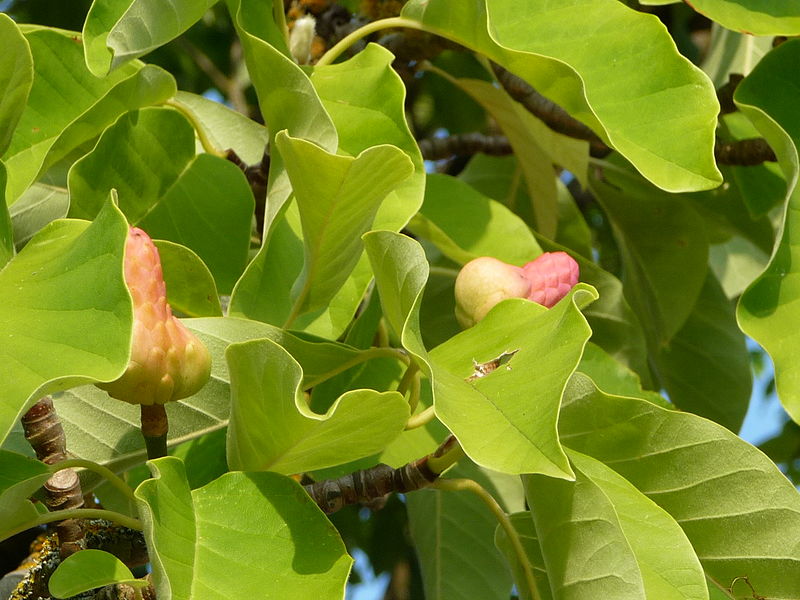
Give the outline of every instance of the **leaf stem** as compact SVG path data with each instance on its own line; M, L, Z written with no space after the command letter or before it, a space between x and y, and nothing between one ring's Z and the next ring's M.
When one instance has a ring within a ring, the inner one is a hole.
M406 28L420 30L426 30L424 25L416 21L401 17L392 17L371 22L360 28L352 32L337 43L331 48L317 61L316 66L324 66L332 64L342 53L359 40L371 34L384 29L393 28Z
M410 362L407 366L406 370L397 387L397 391L405 396L405 395L409 388L409 386L413 384L413 379L419 371L418 365L414 362Z
M440 475L466 455L459 442L451 435L440 448L440 449L428 458L427 463L427 467L435 474ZM450 446L440 455L435 455L448 445Z
M406 353L401 350L390 347L373 347L362 351L352 358L338 365L332 369L304 383L304 390L308 390L333 377L361 363L377 358L394 358L403 362L408 365L411 359Z
M387 327L384 318L381 318L378 323L376 334L377 340L377 345L383 347L389 346L389 336Z
M448 491L469 491L479 497L496 518L508 537L525 575L525 582L530 591L530 597L534 600L541 600L531 565L518 534L505 512L492 495L476 482L469 479L439 479L430 486L437 489Z
M405 430L409 430L421 427L432 421L435 417L434 406L430 406L417 414L410 416L405 427Z
M436 275L444 277L450 277L454 279L458 276L460 270L451 268L434 266L429 266L429 275Z
M225 159L225 153L214 146L207 134L205 130L200 123L193 112L184 104L174 98L170 98L163 103L175 109L183 115L190 123L194 129L200 142L206 153Z
M103 477L107 480L125 495L129 499L135 503L136 499L130 486L126 484L124 480L108 468L95 462L83 459L76 458L61 461L50 466L51 471L54 472L67 468L84 468L92 471Z
M77 509L71 509L61 510L40 514L36 519L22 524L15 528L7 532L3 539L6 539L28 529L49 523L60 521L67 519L100 519L111 521L127 528L141 531L143 527L142 521L114 511L103 509L93 509L79 508Z

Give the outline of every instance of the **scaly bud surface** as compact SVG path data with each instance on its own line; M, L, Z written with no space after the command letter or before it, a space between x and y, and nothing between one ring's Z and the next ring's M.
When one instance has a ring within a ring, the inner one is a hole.
M522 267L510 265L492 257L482 257L472 260L463 267L458 276L455 283L456 315L458 322L466 329L481 320L498 302L508 298L526 298L550 308L565 296L579 280L579 267L576 261L564 252L545 253Z
M133 299L134 315L131 356L127 369L120 378L110 383L97 384L113 397L130 403L146 405L161 404L190 396L203 387L210 376L211 359L206 346L177 319L173 316L166 297L166 289L158 251L149 236L141 229L131 228L126 242L124 267L126 283Z

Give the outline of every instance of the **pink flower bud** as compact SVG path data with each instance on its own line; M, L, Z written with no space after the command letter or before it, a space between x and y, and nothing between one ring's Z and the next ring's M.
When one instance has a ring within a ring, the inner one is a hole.
M143 405L160 404L187 397L195 393L205 385L210 375L211 358L205 345L178 320L173 316L166 297L166 289L158 251L149 236L139 228L131 228L126 242L124 267L126 283L133 299L134 316L131 355L127 369L118 380L97 385L114 397L130 403Z
M521 268L531 285L528 299L550 308L569 293L569 291L579 282L579 266L576 261L565 252L544 253Z
M566 295L579 280L579 267L576 261L564 252L545 253L522 267L513 266L491 257L482 257L472 260L463 267L458 276L455 283L456 317L462 327L470 327L482 319L499 302L508 298L526 298L550 308Z

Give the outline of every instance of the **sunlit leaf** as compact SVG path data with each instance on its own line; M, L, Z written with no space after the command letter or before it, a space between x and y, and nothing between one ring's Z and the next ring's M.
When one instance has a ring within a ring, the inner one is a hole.
M10 534L18 531L21 526L34 520L38 512L28 498L49 479L51 472L45 464L35 459L4 450L0 450L0 539L4 539Z
M6 173L5 166L0 161L0 269L2 269L6 264L15 255L14 234L11 216L7 205L5 201Z
M0 350L0 440L5 439L14 422L31 402L43 395L95 380L110 381L119 376L128 363L132 317L132 303L123 279L123 248L128 229L122 214L109 202L93 223L74 221L57 221L44 228L0 273L0 329L3 339Z
M10 142L15 128L24 110L32 84L34 75L33 59L28 43L14 22L8 15L0 14L0 37L4 42L4 51L0 59L0 156L4 153Z
M156 0L95 0L90 8L84 25L85 55L87 66L96 77L103 77L121 65L151 51L177 37L197 21L218 0L169 0L167 5Z
M288 474L314 470L339 464L374 454L382 449L403 430L408 417L408 406L401 394L364 389L350 391L339 398L324 416L316 414L309 409L301 387L302 369L289 353L273 341L266 339L232 345L226 353L231 375L232 406L227 442L228 465L234 470L269 470Z
M48 584L49 591L55 598L67 598L97 588L117 583L124 583L128 585L138 585L143 587L149 584L143 580L136 580L126 565L118 558L111 553L95 549L85 549L71 555L61 562L50 577Z
M337 532L300 486L289 478L273 473L229 473L203 487L190 492L183 463L175 457L165 457L149 463L154 477L142 483L136 490L139 508L145 523L145 537L153 570L152 576L159 599L184 600L201 597L213 600L227 598L341 598L352 562Z
M164 279L168 290L168 301L173 310L189 317L208 317L223 316L216 287L212 276L208 269L202 261L194 252L182 245L162 240L156 240L155 244L158 250L163 272Z
M723 0L692 0L691 7L703 15L729 29L752 35L800 35L800 0L786 0L777 5L767 0L739 0L735 2L730 2ZM642 4L651 3L647 1Z
M573 0L552 5L529 0L523 2L474 0L454 11L447 0L415 0L404 5L403 16L420 21L434 31L482 53L525 79L541 93L559 104L606 139L657 186L673 191L713 188L722 181L713 161L714 132L718 107L713 88L707 78L678 53L671 37L655 17L631 10L616 0ZM609 76L609 64L613 64L613 76Z
M69 207L69 197L66 189L37 183L28 188L9 210L13 227L13 237L15 245L18 249L25 245L34 235L46 225L56 219L66 217Z

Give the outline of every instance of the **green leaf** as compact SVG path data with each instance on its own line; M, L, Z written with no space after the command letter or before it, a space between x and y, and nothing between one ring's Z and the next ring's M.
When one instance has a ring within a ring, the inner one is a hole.
M800 421L800 404L797 393L800 377L794 350L798 342L795 323L798 319L796 301L800 296L800 280L797 265L800 246L796 231L800 206L800 192L797 187L800 164L797 153L800 146L800 122L789 91L799 87L798 70L800 66L800 41L793 40L780 46L769 53L740 85L735 95L735 101L753 122L775 151L787 180L787 202L778 244L766 270L743 294L737 308L737 317L742 330L761 344L770 355L775 365L776 383L779 397L785 409L796 422ZM779 89L782 93L769 93Z
M287 351L271 340L265 339L231 345L226 352L231 376L232 405L227 444L228 464L234 470L270 470L288 474L328 467L371 455L380 451L403 430L408 417L408 406L401 394L394 392L382 393L367 389L350 391L341 396L324 416L311 411L302 392L302 368Z
M552 5L529 0L522 2L504 0L487 3L476 0L454 12L448 0L413 0L404 6L403 16L423 23L426 28L484 54L525 79L539 91L595 130L657 186L672 191L715 188L722 180L713 160L714 132L718 107L713 87L703 73L678 53L671 37L655 17L631 10L615 0L573 0ZM614 65L614 77L609 77L609 63ZM652 68L642 69L641 64L648 64Z
M478 464L505 473L541 473L551 477L572 479L573 475L558 439L556 431L561 397L567 381L577 366L591 332L579 308L597 298L597 293L590 286L579 284L551 310L523 299L505 300L492 309L482 321L433 350L429 357L435 368L434 390L436 415L456 436L467 454ZM508 353L514 353L504 366L498 366L486 376L469 378L476 373L475 363L486 363Z
M288 325L300 314L313 311L325 306L344 282L354 267L362 251L360 236L370 228L380 204L388 193L411 174L413 165L406 155L394 146L386 145L371 147L354 158L330 154L312 143L280 133L276 140L293 187L302 225L305 254L303 270L292 289L293 303L292 310L287 319ZM308 177L308 173L314 173L314 177Z
M604 171L603 179L592 178L592 190L611 222L626 271L625 295L642 323L650 344L660 347L669 341L681 328L691 312L706 279L708 248L703 222L691 205L681 196L662 192L634 173L610 164Z
M538 475L526 475L523 479L552 593L554 599L579 599L612 598L622 600L639 600L647 598L641 573L633 550L626 536L614 505L600 486L583 472L577 464L573 465L576 481L571 481Z
M509 264L522 265L534 259L541 253L541 249L525 223L503 205L488 198L458 179L444 175L428 175L424 203L420 211L412 220L408 227L418 236L423 237L434 243L445 256L458 263L462 264L481 256L492 256ZM458 198L458 206L454 207L453 198Z
M111 382L123 372L129 359L132 318L132 303L123 278L123 249L128 227L121 213L109 202L94 222L56 221L37 234L19 254L0 271L0 329L3 339L0 348L0 440L4 440L16 420L33 400L46 394L96 380Z
M25 108L34 77L33 57L28 43L14 22L8 15L0 14L0 36L4 41L4 51L0 59L0 156L4 153L11 141L12 136Z
M46 29L35 29L25 33L34 56L35 74L28 103L4 159L9 169L9 184L8 195L11 205L40 174L74 150L91 142L120 116L127 111L162 102L175 93L175 80L169 73L155 66L128 65L103 80L91 75L84 64L79 37L68 32Z
M14 234L11 216L7 205L5 201L6 175L5 165L0 161L0 270L12 259L15 253L14 238Z
M182 244L194 250L209 267L222 294L229 292L246 265L254 200L245 178L235 165L218 157L206 154L195 156L194 131L182 114L167 108L149 108L126 114L104 132L95 148L75 164L68 175L71 200L70 215L85 218L94 216L110 189L117 189L120 207L132 225L139 225L152 236ZM109 164L119 165L114 169L108 169Z
M586 346L578 368L579 372L591 378L598 388L608 393L644 399L664 407L672 407L659 393L643 389L639 376L594 343L589 342Z
M392 67L395 56L377 43L370 45L346 62L314 68L311 80L327 112L337 128L340 153L356 156L374 146L389 144L397 147L410 158L414 168L413 173L389 193L381 205L375 218L375 229L400 230L421 206L425 190L425 170L419 149L406 121L404 104L406 93L404 82Z
M544 561L532 516L528 510L509 515L509 521L519 537L528 561L532 568L539 595L539 600L552 600L552 596L547 571L544 566ZM495 543L512 569L518 592L521 600L533 600L528 589L523 583L525 579L523 568L515 551L504 529L498 524L495 533Z
M569 448L590 456L608 465L672 516L684 530L708 576L722 587L728 587L743 574L747 575L758 595L785 600L800 597L800 579L785 577L800 568L800 494L767 457L723 427L692 414L670 411L641 400L600 393L585 376L575 375L566 392L559 427L562 442Z
M223 316L216 287L211 273L199 257L191 250L179 244L162 240L155 240L155 244L158 250L164 277L168 292L168 301L172 309L190 317L210 317Z
M18 249L25 245L32 237L46 225L56 219L66 217L69 207L69 197L66 189L38 183L28 188L9 210L13 227L13 237L15 244Z
M94 0L84 23L84 48L86 63L93 74L98 77L103 77L123 64L147 53L175 38L192 26L218 0L169 0L168 4L154 0Z
M364 243L375 277L376 286L379 292L384 318L405 349L411 354L417 364L428 377L432 378L432 371L419 327L419 311L425 284L428 278L429 266L422 248L415 240L401 234L387 231L372 231L363 236Z
M199 95L184 91L178 91L174 96L173 100L194 116L199 126L214 146L220 150L233 149L246 164L256 164L261 160L266 147L269 142L269 133L265 127L242 114L222 104Z
M406 500L409 518L409 529L420 561L426 600L508 600L512 582L508 569L493 542L496 518L478 496L466 491L442 491L428 489L409 494ZM491 481L477 466L468 461L464 464L460 463L448 472L448 477L467 477L477 481L491 492L495 491Z
M643 581L646 597L667 600L707 600L708 593L703 570L688 540L678 524L662 509L609 467L585 455L570 450L569 455L573 465L595 484L610 502L619 519L620 527L634 554Z
M145 537L153 569L153 578L159 600L188 600L201 597L213 600L228 598L341 598L352 562L337 532L301 487L289 478L273 473L229 473L201 488L190 492L182 462L172 456L149 462L154 477L142 483L135 491L145 526Z
M38 514L37 510L28 498L49 479L52 473L46 465L38 460L0 449L0 539L5 539L11 534L19 531L21 526L34 520Z
M709 273L696 305L682 328L655 357L655 367L670 399L678 408L692 412L713 420L736 432L741 426L748 408L752 387L750 360L744 336L737 326L734 305L725 295L714 275Z
M71 555L61 562L50 577L48 584L49 591L55 598L67 598L97 588L117 583L123 583L134 586L143 587L149 585L145 580L136 580L126 565L114 555L101 550L91 549L85 549Z
M690 7L712 20L729 29L752 35L800 35L800 0L785 0L778 5L767 0L739 0L735 2L730 2L723 0L692 0Z
M748 34L735 32L715 22L711 26L711 38L710 45L702 65L703 70L708 74L716 90L728 83L730 74L740 74L747 75L759 61L772 47L772 37L759 37Z

